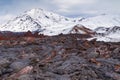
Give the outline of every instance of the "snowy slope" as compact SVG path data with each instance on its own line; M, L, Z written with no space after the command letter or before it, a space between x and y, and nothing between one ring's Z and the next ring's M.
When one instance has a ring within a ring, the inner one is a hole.
M24 14L26 15L24 15L17 17L14 19L10 21L2 27L1 26L2 29L0 30L7 31L11 31L18 32L22 32L30 30L34 30L33 31L41 28L41 25L40 25L36 22L28 15Z
M45 25L48 26L60 23L65 23L68 22L66 23L71 22L73 21L69 19L71 18L64 17L59 15L52 12L49 12L39 8L35 9L33 9L26 12L24 13L32 17L35 21L39 23L40 22Z
M84 20L79 23L87 27L88 28L92 29L93 30L99 27L107 27L116 26L120 26L120 15L102 15L94 17L84 19Z
M97 34L95 38L97 38L98 41L113 42L120 42L120 27L118 26L113 26L115 27L106 28L102 27L104 28L100 27L102 28L97 28L96 30ZM102 32L102 30L103 30L103 31Z
M98 16L89 18L87 18L81 21L80 24L81 24L90 29L96 32L98 34L93 38L97 38L98 41L113 42L120 42L120 26L119 28L120 24L120 15L102 15Z

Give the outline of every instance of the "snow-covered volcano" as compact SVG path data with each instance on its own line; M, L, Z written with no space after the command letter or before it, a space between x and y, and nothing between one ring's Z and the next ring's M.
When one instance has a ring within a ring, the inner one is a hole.
M29 30L32 31L38 31L43 34L48 35L57 35L61 33L65 33L65 34L69 32L70 29L80 21L83 19L81 18L77 19L73 18L75 19L64 17L65 16L61 16L52 12L46 11L42 9L33 9L28 11L27 11L22 14L14 19L9 21L10 22L8 22L3 26L2 26L0 30L2 31L6 31L21 32L25 32Z
M104 38L109 36L110 39L113 39L113 33L115 38L116 38L115 36L119 37L120 32L118 28L119 25L120 27L120 15L100 15L95 17L85 18L70 18L59 15L55 13L51 12L38 8L34 9L32 9L28 11L25 12L19 16L7 22L7 23L0 27L0 30L3 31L21 32L34 31L39 31L40 34L49 35L57 35L63 33L63 34L76 33L85 34L91 32L89 33L93 33L92 34L96 32L98 34L100 34L96 36L98 37L104 37ZM115 27L116 25L117 27L117 28ZM79 24L81 25L76 25ZM111 36L112 34L112 38ZM99 38L101 39L103 38ZM111 27L112 26L114 27Z

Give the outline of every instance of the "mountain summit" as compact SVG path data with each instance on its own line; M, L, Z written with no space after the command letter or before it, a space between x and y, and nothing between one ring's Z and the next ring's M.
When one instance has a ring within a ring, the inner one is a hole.
M62 16L59 15L52 12L49 12L39 8L38 9L36 8L37 9L32 9L28 11L26 11L22 14L21 15L16 17L15 19L11 20L5 24L5 25L1 27L1 31L6 31L21 32L25 32L29 30L32 31L38 31L44 34L49 35L55 35L59 34L63 32L64 33L68 33L65 30L69 31L66 29L70 28L71 29L70 25L71 26L77 25L75 24L80 21L81 19L82 21L82 18L76 19L78 20L70 18L69 18Z

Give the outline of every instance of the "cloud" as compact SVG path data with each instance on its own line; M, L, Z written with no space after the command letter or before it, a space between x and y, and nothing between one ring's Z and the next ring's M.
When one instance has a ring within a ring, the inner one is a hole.
M52 7L49 0L0 0L0 11L1 9L0 13L1 15L6 14L17 14L17 15L24 12L24 11L29 10L33 8L39 8L48 9L48 10L52 8L53 6Z
M95 16L96 14L98 15L104 13L114 13L112 14L116 13L120 13L120 8L119 10L120 5L118 4L120 4L120 0L0 0L0 16L4 15L2 16L6 17L5 16L10 14L13 15L18 15L22 13L27 10L34 8L42 8L46 10L54 12L64 16L74 17L75 15L75 17L80 16ZM2 19L1 16L0 18L1 19ZM1 23L1 21L0 19L0 23Z
M72 17L77 16L84 16L82 17L86 16L90 17L88 16L94 16L102 14L106 13L104 14L120 14L120 10L118 8L120 7L119 3L120 5L120 0L71 0L73 1L69 0L53 0L52 3L57 6L56 12L57 12L63 15Z
M96 0L70 0L72 1L68 0L53 0L53 3L59 7L58 11L63 12L69 12L69 9L73 8L72 7L84 5L92 4L96 2Z

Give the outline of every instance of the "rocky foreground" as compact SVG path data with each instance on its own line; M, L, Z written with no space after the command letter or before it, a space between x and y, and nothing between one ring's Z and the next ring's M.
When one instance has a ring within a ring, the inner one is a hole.
M88 41L84 39L88 37L89 36L81 35L70 35L72 34L66 35L62 35L62 34L58 36L48 37L37 38L31 37L24 37L16 39L10 40L1 40L0 43L0 80L120 80L120 43L114 43L96 42L96 40Z

